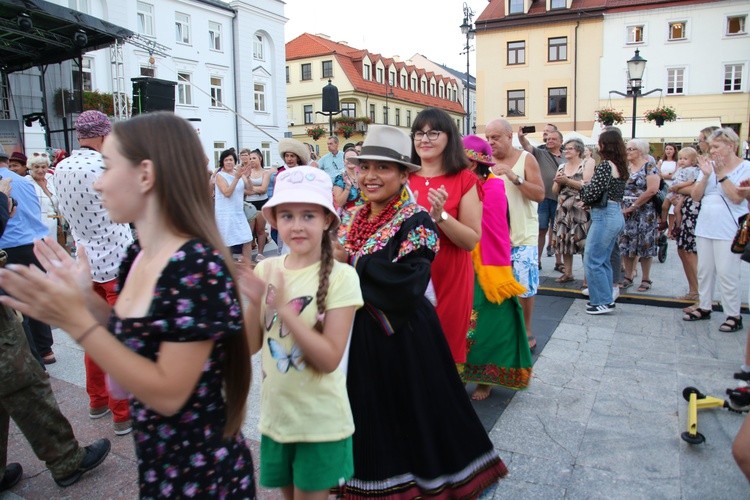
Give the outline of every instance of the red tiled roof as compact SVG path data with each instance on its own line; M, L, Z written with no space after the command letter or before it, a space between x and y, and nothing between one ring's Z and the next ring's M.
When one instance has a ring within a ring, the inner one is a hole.
M673 6L678 3L683 4L691 4L710 3L717 0L573 0L569 9L557 9L546 12L546 0L533 0L527 13L510 16L506 16L505 9L506 0L489 0L489 4L482 12L477 19L477 23L515 18L522 19L527 16L562 15L572 12L603 8L609 11L620 11L649 9L661 6Z
M361 69L363 56L368 56L374 64L380 59L386 67L393 65L398 69L405 66L409 72L416 71L418 78L425 74L428 79L432 76L436 76L436 81L440 82L440 75L434 75L432 72L428 73L423 69L376 54L371 54L366 50L358 49L315 35L304 33L286 44L286 61L329 55L333 55L343 70L347 78L356 91L385 97L386 88L385 84L363 79ZM430 95L426 95L396 86L387 88L392 94L391 98L429 107L435 107L456 113L464 113L464 109L460 103ZM456 83L455 79L451 77L443 77L444 83Z

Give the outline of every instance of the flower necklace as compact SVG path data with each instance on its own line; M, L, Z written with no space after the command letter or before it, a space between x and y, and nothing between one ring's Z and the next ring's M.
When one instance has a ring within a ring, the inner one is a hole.
M387 207L370 220L371 210L371 203L367 203L356 213L348 231L346 242L344 246L350 256L357 253L371 236L381 227L392 220L395 215L408 199L404 200L402 196L397 195L392 198Z

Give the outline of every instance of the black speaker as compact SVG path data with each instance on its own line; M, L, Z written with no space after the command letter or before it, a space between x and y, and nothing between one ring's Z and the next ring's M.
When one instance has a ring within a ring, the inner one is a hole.
M132 115L160 110L174 111L175 103L175 90L176 82L148 77L131 78L133 89L133 98Z
M325 113L330 112L337 113L340 111L339 96L337 87L332 84L330 78L327 85L322 89L322 111Z

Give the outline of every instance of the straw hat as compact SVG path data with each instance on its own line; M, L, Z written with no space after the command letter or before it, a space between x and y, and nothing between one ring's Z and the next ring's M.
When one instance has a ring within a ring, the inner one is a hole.
M280 156L284 161L284 153L290 152L296 155L300 161L300 165L307 165L310 161L310 152L308 147L303 143L297 140L290 138L284 138L279 141L278 148Z

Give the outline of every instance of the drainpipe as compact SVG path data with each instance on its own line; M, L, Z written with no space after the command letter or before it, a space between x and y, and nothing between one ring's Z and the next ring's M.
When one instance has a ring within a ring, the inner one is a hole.
M233 28L232 35L232 57L233 61L232 64L236 75L240 75L239 81L235 77L234 88L234 108L239 111L239 98L240 100L239 92L239 88L242 78L242 72L238 72L238 62L236 58L236 52L235 43L237 36L239 19L238 18L238 11L235 9L232 24ZM235 145L239 148L241 147L240 142L240 138L239 113L236 113L234 118L235 122L235 132L236 140Z
M573 130L577 132L577 81L578 59L577 55L578 53L578 29L581 21L577 21L575 28L574 55L574 67L573 90L573 97L574 101L573 110L573 118L574 124Z

